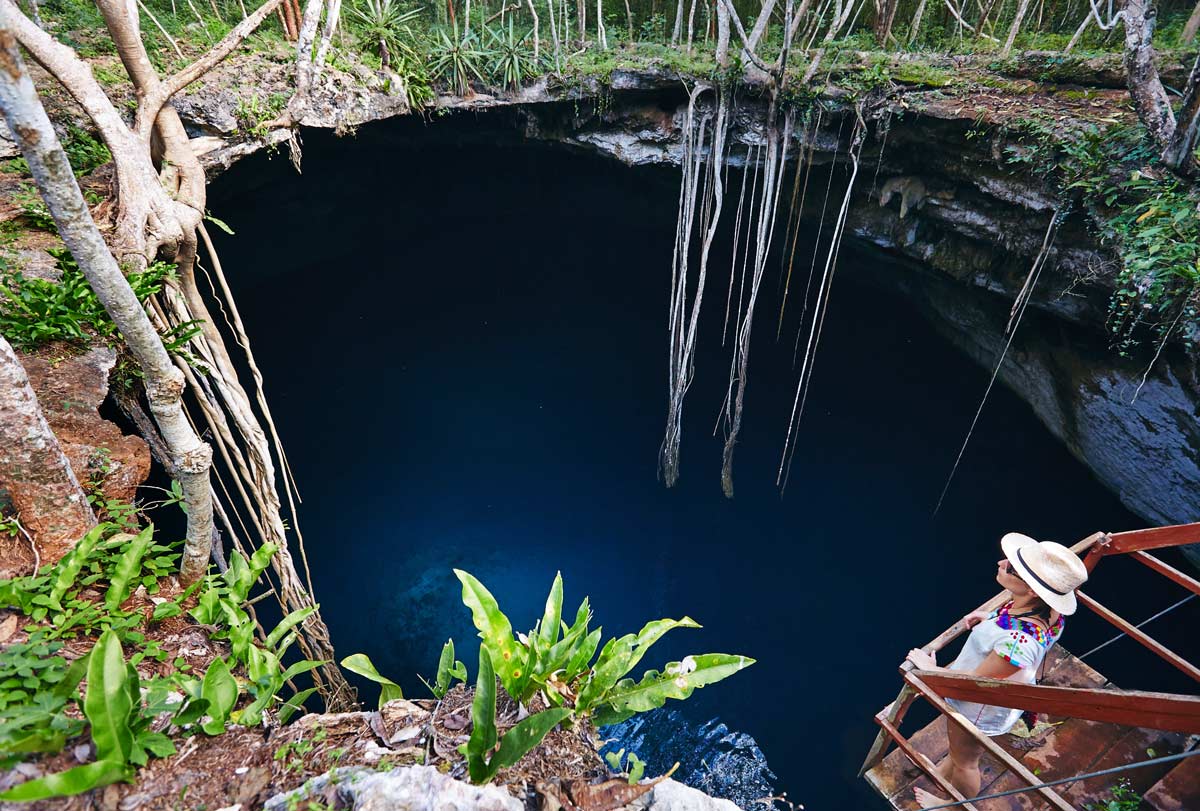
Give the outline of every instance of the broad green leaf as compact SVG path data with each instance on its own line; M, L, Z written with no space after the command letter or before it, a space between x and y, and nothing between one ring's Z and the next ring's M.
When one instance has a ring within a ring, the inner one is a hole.
M241 552L234 550L229 556L228 566L226 570L221 576L236 599L240 602L246 598L253 583L254 579L246 559Z
M318 606L311 606L291 612L269 633L265 641L266 647L274 649L282 638L293 628L302 622L317 610Z
M293 714L302 708L304 703L309 697L315 693L317 688L314 687L298 692L280 707L278 715L280 724L287 724Z
M471 610L474 624L491 657L493 668L508 692L515 697L521 696L516 682L528 676L525 664L524 648L513 637L511 624L506 616L500 611L497 601L481 582L467 572L455 568L454 573L462 583L462 601ZM524 671L515 676L513 671Z
M602 626L587 635L575 650L570 660L565 667L565 676L564 680L568 682L587 669L592 657L595 653L602 635Z
M67 554L53 568L53 581L49 596L52 607L59 608L61 600L74 584L83 566L101 540L103 533L113 525L110 524L100 524L85 534Z
M629 771L629 785L635 785L641 780L644 775L646 764L635 754L631 752L628 757Z
M263 543L251 556L249 563L251 574L251 583L257 580L260 575L270 564L272 558L278 550L278 546L272 543Z
M179 603L174 601L170 601L156 605L152 615L152 621L160 621L172 617L178 616L182 613L182 609Z
M152 542L153 528L152 523L129 542L128 546L119 558L104 598L105 606L109 611L116 611L123 602L127 599L140 572L142 559Z
M33 801L55 797L75 795L92 789L132 778L133 770L123 762L101 760L72 768L66 771L28 781L12 788L0 795L1 801Z
M369 658L364 654L359 653L347 657L341 661L341 666L352 672L369 679L381 685L381 692L378 705L380 708L389 701L403 698L403 693L399 685L383 676L378 672Z
M588 599L584 598L577 612L574 624L569 628L564 628L563 637L548 652L543 654L542 660L544 664L543 668L544 672L552 672L566 667L573 658L580 641L586 637L588 625L591 619L591 613ZM560 622L560 626L566 625Z
M495 724L496 700L496 678L490 655L486 647L480 646L479 665L475 693L472 704L472 731L466 746L466 753L471 781L478 784L483 783L490 779L487 759L497 742L497 732Z
M82 680L87 671L91 656L91 651L71 663L63 677L53 688L53 693L60 696L67 696L72 693Z
M202 683L202 696L208 703L208 713L210 720L201 726L205 733L212 735L218 735L224 732L226 721L237 700L238 686L230 672L228 665L223 658L218 657L211 662Z
M508 730L500 740L500 746L487 765L487 777L483 782L487 782L501 769L515 765L525 754L540 743L549 732L571 714L571 709L561 708L546 710L527 717Z
M156 757L168 757L176 753L176 749L171 739L161 732L148 732L140 733L137 739L139 744Z
M543 650L550 650L559 639L561 615L563 596L563 583L560 571L554 578L550 592L545 604L544 614L541 624L541 646Z
M288 667L281 675L280 681L285 683L291 679L317 668L325 664L325 662L320 660L302 660Z
M699 624L687 616L679 620L667 619L657 620L646 624L637 635L629 634L606 644L597 660L591 677L581 690L577 707L584 709L589 709L605 701L605 694L639 662L649 648L668 631L678 627L699 628Z
M87 687L84 702L84 713L91 725L98 760L124 763L128 761L132 748L133 733L129 726L130 716L133 709L128 684L128 675L120 641L114 631L106 630L100 636L90 655L87 670Z
M652 670L645 673L641 681L636 683L631 679L624 679L604 695L604 706L596 712L597 725L614 723L635 713L662 707L667 699L683 700L689 697L695 689L720 681L755 663L755 660L743 656L723 654L704 654L686 657L682 662L670 663L662 673Z
M446 694L457 671L457 667L462 664L455 660L455 651L452 637L444 645L440 656L434 691L435 697L440 698Z

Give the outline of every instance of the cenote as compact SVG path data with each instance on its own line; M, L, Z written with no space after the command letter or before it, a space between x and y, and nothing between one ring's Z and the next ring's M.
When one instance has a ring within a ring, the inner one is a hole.
M708 651L746 654L758 664L673 706L692 723L715 718L757 740L784 791L809 808L883 807L854 774L875 731L870 717L895 695L902 656L996 591L993 578L999 536L1010 529L1070 543L1097 529L1121 530L1144 525L1057 443L1023 402L1005 389L994 390L941 512L932 511L989 376L936 333L902 294L876 281L903 268L848 240L838 271L789 484L782 496L774 483L794 389L795 322L786 319L777 341L779 257L771 261L758 315L732 501L720 489L721 437L712 434L727 384L731 347L721 334L731 246L719 243L700 334L696 375L685 409L680 483L667 490L655 471L666 411L668 297L679 175L671 168L629 168L595 155L519 140L501 120L450 115L432 122L396 121L364 127L352 138L305 132L302 176L280 155L248 158L213 184L209 207L238 233L219 243L304 500L300 515L316 594L340 655L362 651L411 694L420 695L448 636L475 675L474 631L451 569L468 568L490 588L519 629L533 626L556 570L562 572L571 609L587 594L607 635L636 631L649 618L692 616L705 627L673 632L650 653L645 667ZM1108 636L1107 629L1082 618L1063 642L1077 652ZM1113 647L1097 656L1098 667L1119 681L1122 654ZM815 224L810 224L796 264L806 275Z

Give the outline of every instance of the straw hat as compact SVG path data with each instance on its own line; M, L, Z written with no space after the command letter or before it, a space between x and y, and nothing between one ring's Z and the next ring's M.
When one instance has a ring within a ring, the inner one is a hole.
M1018 576L1043 600L1054 610L1063 615L1071 615L1076 611L1077 603L1074 591L1088 579L1088 571L1078 556L1065 546L1054 542L1039 542L1032 538L1019 533L1007 533L1001 540L1002 550Z

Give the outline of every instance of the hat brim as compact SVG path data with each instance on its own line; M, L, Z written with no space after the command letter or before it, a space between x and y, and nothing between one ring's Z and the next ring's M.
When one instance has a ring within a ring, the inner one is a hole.
M1019 533L1007 533L1001 540L1002 551L1017 573L1030 589L1055 611L1062 615L1067 616L1074 614L1077 609L1077 601L1074 589L1063 596L1041 585L1036 578L1017 556L1017 550L1039 545L1037 540Z

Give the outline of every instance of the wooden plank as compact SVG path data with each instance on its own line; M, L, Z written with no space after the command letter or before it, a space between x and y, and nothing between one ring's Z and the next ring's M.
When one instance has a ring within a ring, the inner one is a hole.
M1052 733L1046 737L1044 744L1025 753L1021 760L1043 780L1052 780L1069 777L1086 772L1118 741L1128 732L1130 727L1068 718L1055 726ZM1068 787L1056 789L1065 793Z
M1089 608L1128 636L1134 639L1195 680L1200 681L1200 669L1127 621L1078 589L1076 595L1080 603Z
M1131 557L1196 594L1200 596L1200 582L1157 558L1143 551L1132 552Z
M971 722L951 707L915 673L909 673L904 677L915 689L953 722L969 733L986 749L1031 786L1041 785L1039 779L1025 766L1006 752L987 736L982 734ZM1046 802L1060 811L1074 811L1073 807L1054 791L1044 786L1036 790Z
M1073 718L1182 732L1200 733L1200 697L1163 693L1028 685L1001 679L992 679L946 672L917 671L909 675L941 697L1000 706L1025 709Z
M1109 748L1107 752L1090 767L1089 771L1100 771L1181 751L1187 739L1184 734L1136 728L1130 730ZM1101 806L1101 801L1107 799L1112 786L1117 779L1126 779L1139 796L1145 794L1154 784L1177 764L1162 764L1125 771L1120 774L1092 778L1070 784L1065 793L1080 809L1092 803Z
M920 770L901 750L896 749L863 776L883 796L890 799L911 786L922 775ZM939 715L935 720L914 734L909 739L911 745L933 762L937 762L947 755L948 747L945 718ZM880 730L886 735L886 730Z
M1195 756L1179 763L1144 795L1144 803L1159 811L1195 811L1200 808L1200 756Z
M1104 550L1107 555L1117 554L1149 549L1177 546L1200 542L1200 522L1187 524L1176 525L1114 533L1109 536L1111 540Z
M962 801L966 799L956 788L938 773L934 764L923 754L917 751L898 729L891 725L886 719L881 718L877 721L893 739L901 750L931 779L937 784L940 789L950 795L952 799ZM962 802L960 807L969 811L979 811L972 803Z
M1111 684L1105 676L1056 644L1047 653L1047 666L1040 684L1051 686L1092 688L1100 688ZM1049 658L1055 655L1058 650L1055 661Z
M981 811L1044 811L1049 808L1036 791L1028 791L1006 797L979 801L977 804ZM1011 771L1006 771L990 784L987 789L990 794L1027 787L1028 783L1020 777Z

